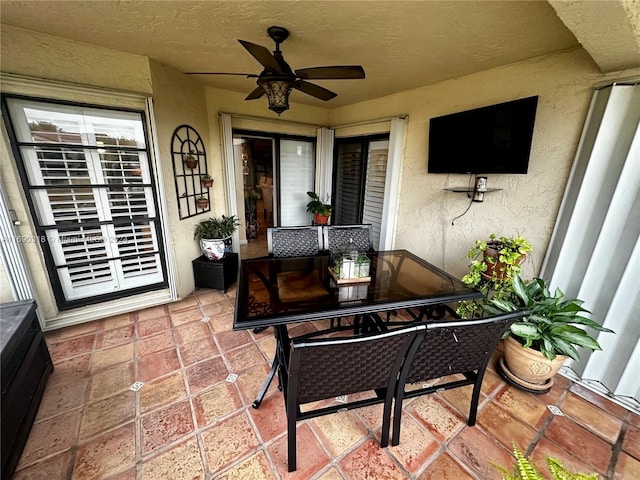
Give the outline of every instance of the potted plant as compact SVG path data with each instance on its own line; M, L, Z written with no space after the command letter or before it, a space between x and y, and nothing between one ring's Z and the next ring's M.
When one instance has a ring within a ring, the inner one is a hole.
M208 207L209 201L207 197L204 196L200 196L196 198L196 206L199 208L203 209Z
M539 468L537 468L531 460L526 457L519 449L514 447L513 452L516 461L511 472L501 466L494 464L493 465L503 476L503 480L544 480L546 477L539 473ZM552 480L598 480L599 477L597 473L591 473L587 474L570 472L559 460L549 457L545 459Z
M582 307L583 301L576 299L565 299L562 291L557 288L552 296L546 280L536 277L527 284L517 274L512 281L513 296L509 298L492 298L483 307L485 311L491 314L499 314L520 309L528 310L529 314L511 325L505 336L504 358L499 362L506 380L532 393L545 393L552 387L554 376L567 358L579 359L578 347L594 350L601 350L600 344L581 327L587 327L597 331L613 333L613 331L581 315L581 313L591 313Z
M332 207L330 204L323 202L315 192L308 191L307 195L312 199L306 204L307 212L314 214L314 223L318 225L322 225L327 224L332 211Z
M183 162L188 169L194 169L198 164L198 160L194 155L194 153L191 149L188 153L183 156Z
M481 315L483 305L486 299L493 298L499 299L512 297L512 279L521 272L521 265L527 255L533 249L523 236L512 237L498 236L491 234L488 240L477 240L467 253L467 257L471 260L468 273L462 277L462 282L469 287L479 290L484 296L483 300L468 301L460 302L456 311L461 317L468 318Z
M212 177L208 174L205 174L201 176L201 182L204 187L208 188L212 187L213 183L214 182Z
M237 229L239 222L235 215L228 217L224 215L221 217L215 217L200 222L196 225L194 233L194 239L198 240L201 248L204 255L211 260L218 260L224 257L225 254L231 252L232 236Z

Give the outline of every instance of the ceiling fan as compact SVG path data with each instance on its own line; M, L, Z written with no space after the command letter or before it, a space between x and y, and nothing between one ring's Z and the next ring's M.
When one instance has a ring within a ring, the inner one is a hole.
M300 69L293 71L284 59L279 45L289 37L289 32L285 27L272 26L267 29L267 33L275 43L275 49L272 55L266 47L242 40L238 40L243 47L265 68L259 75L253 74L213 72L184 72L191 75L241 75L250 78L257 78L257 86L244 100L255 100L266 94L269 102L269 108L279 115L289 108L288 99L293 88L321 100L327 101L337 96L337 94L325 88L310 82L306 80L345 79L365 79L365 73L362 66L351 65L343 66L325 66Z

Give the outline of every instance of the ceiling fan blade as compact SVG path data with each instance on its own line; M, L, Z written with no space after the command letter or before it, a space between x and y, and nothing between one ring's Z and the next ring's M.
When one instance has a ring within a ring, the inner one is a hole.
M191 75L227 75L244 76L248 78L258 78L258 74L237 73L215 72L183 72L184 74Z
M326 101L331 99L337 96L337 94L325 88L306 81L296 81L293 87L305 93L321 100Z
M264 90L260 87L258 87L252 91L245 99L246 100L251 100L260 98L261 96L265 94Z
M240 39L238 40L245 49L259 62L266 68L274 71L277 73L281 73L281 69L279 64L267 48L260 45L254 44Z
M363 67L353 65L351 66L329 66L308 68L296 70L295 73L299 78L306 79L365 79L365 73Z

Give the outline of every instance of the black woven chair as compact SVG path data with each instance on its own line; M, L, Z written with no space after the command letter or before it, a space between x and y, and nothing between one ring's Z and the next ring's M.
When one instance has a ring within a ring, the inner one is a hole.
M320 226L299 226L294 227L271 227L267 229L267 244L269 256L277 257L296 257L317 255L322 249L323 244L322 229Z
M368 252L373 250L371 236L372 224L356 224L354 225L329 225L323 226L323 241L324 249L330 253L334 254L339 252L343 248L351 242L359 252ZM331 325L335 325L340 326L342 318L331 318ZM354 323L362 322L362 318L355 318Z
M305 335L292 340L287 367L287 387L285 391L288 437L288 472L296 471L296 422L301 420L384 402L384 410L381 440L382 448L388 445L391 410L396 381L406 355L412 344L420 341L425 331L425 325L414 325L383 333L353 336L335 336L341 332L348 333L350 326ZM301 412L300 405L321 400L367 391L374 391L376 396L356 401L336 404L325 407ZM332 336L322 338L313 338L328 334Z
M393 446L399 444L402 406L404 399L474 384L468 420L469 427L475 425L479 398L483 377L490 358L503 334L516 319L526 315L527 311L516 311L506 314L489 318L450 322L431 323L426 325L426 334L420 343L414 344L415 352L408 352L409 362L403 370L399 378L395 399L392 442ZM465 378L410 391L405 391L405 385L435 379L456 374L463 374Z
M323 227L324 249L333 253L342 246L346 245L352 242L355 247L361 252L371 251L373 249L371 237L371 231L372 225L368 224L363 224L359 225L329 225Z

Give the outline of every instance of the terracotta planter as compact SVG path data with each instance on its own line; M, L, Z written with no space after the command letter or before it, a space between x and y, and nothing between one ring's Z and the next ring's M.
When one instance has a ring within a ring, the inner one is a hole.
M520 387L532 393L544 393L548 391L553 384L553 378L568 357L564 355L557 355L554 360L550 360L544 356L541 352L530 348L525 348L516 340L509 336L504 343L504 358L499 362L506 380L510 383Z
M213 179L202 179L201 182L204 187L208 188L212 187L214 182Z
M324 225L328 224L328 221L330 216L326 216L318 214L319 213L314 213L314 223L317 225Z
M209 201L206 199L196 199L196 203L197 207L203 209L208 207Z
M495 270L497 279L502 280L504 276L505 272L500 270L506 265L503 263L498 261L500 255L499 250L495 249L490 245L488 245L483 254L485 263L487 264L487 269L483 274L482 272L483 277L490 279L493 278L493 274ZM526 254L522 254L520 258L515 262L518 265L522 263L526 258ZM494 263L487 261L488 256L489 257L495 260Z
M194 157L186 157L182 159L184 164L188 169L194 169L198 164L198 159Z

